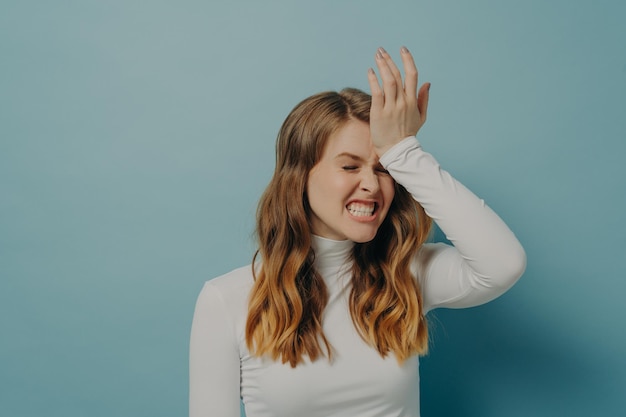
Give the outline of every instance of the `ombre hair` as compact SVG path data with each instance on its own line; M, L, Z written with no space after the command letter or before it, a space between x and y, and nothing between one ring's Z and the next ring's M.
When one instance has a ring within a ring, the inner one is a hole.
M314 266L315 255L312 247L311 210L308 202L306 185L310 171L320 159L328 138L351 119L369 123L371 96L357 89L348 88L338 92L323 92L303 100L288 115L279 132L276 145L276 167L272 178L261 198L257 209L256 232L259 246L254 256L252 268L255 280L249 300L246 328L246 342L252 354L258 356L266 355L295 367L307 356L312 362L322 356L332 357L332 347L322 331L322 313L328 301L328 291L322 278ZM352 254L353 262L349 307L353 323L361 337L384 357L392 352L400 363L415 354L425 354L428 343L427 323L424 316L420 288L410 269L411 261L429 234L432 222L423 209L402 186L395 183L395 194L388 213L372 242L355 244Z

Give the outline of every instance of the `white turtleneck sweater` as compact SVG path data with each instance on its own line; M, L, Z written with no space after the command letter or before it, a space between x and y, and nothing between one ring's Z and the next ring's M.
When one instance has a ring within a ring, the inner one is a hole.
M349 256L354 243L350 241L336 241L314 236L313 247L316 254L315 265L328 287L330 298L323 315L323 330L333 349L334 358L331 363L325 358L299 365L295 368L266 358L252 356L244 341L248 296L253 283L250 265L206 282L198 298L192 325L190 347L190 417L240 417L240 398L244 402L247 417L419 417L419 385L418 356L413 356L400 366L393 355L383 358L358 335L349 313L350 271ZM413 271L421 288L425 312L438 307L460 308L478 305L494 299L513 285L523 272L526 260L524 251L514 235L498 216L479 199L442 169L430 154L423 151L415 138L411 137L400 142L383 155L380 161L396 181L405 187L436 222L454 246L439 243L423 245L413 263Z

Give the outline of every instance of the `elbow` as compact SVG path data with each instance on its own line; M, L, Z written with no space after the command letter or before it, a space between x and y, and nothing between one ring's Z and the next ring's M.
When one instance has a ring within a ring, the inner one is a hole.
M500 274L501 280L501 286L505 289L511 288L521 277L526 270L527 262L527 258L525 250L518 241L517 244L510 250L508 255L502 264L502 269Z
M527 256L525 251L521 244L518 243L518 248L515 252L514 260L512 262L512 273L516 276L516 280L520 278L526 270L527 262Z
M492 291L498 294L502 294L511 288L518 281L525 271L527 263L526 253L522 246L516 240L515 244L505 250L500 250L496 258L494 258L489 271L482 274L475 273L475 285L478 287L488 288Z

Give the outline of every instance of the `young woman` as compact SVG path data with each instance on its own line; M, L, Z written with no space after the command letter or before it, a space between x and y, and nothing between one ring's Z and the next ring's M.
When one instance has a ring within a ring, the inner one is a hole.
M371 68L368 75L372 96L355 89L321 93L305 99L292 110L278 134L275 174L261 199L257 215L258 252L253 264L206 282L197 302L190 341L190 417L239 417L241 398L248 417L419 417L418 355L426 352L428 339L425 312L438 307L459 308L482 304L502 294L515 283L525 269L525 252L512 232L493 211L439 166L430 154L423 151L415 136L426 119L429 83L418 88L417 70L408 49L401 49L405 80L388 54L381 47L375 55L382 85ZM454 245L425 243L433 218Z

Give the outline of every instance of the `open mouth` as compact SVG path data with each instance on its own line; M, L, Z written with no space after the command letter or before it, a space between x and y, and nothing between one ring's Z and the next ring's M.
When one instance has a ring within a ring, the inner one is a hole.
M350 213L351 214L356 217L368 217L373 215L376 211L378 207L378 204L374 202L370 203L359 203L353 202L349 204L348 203L347 208Z

